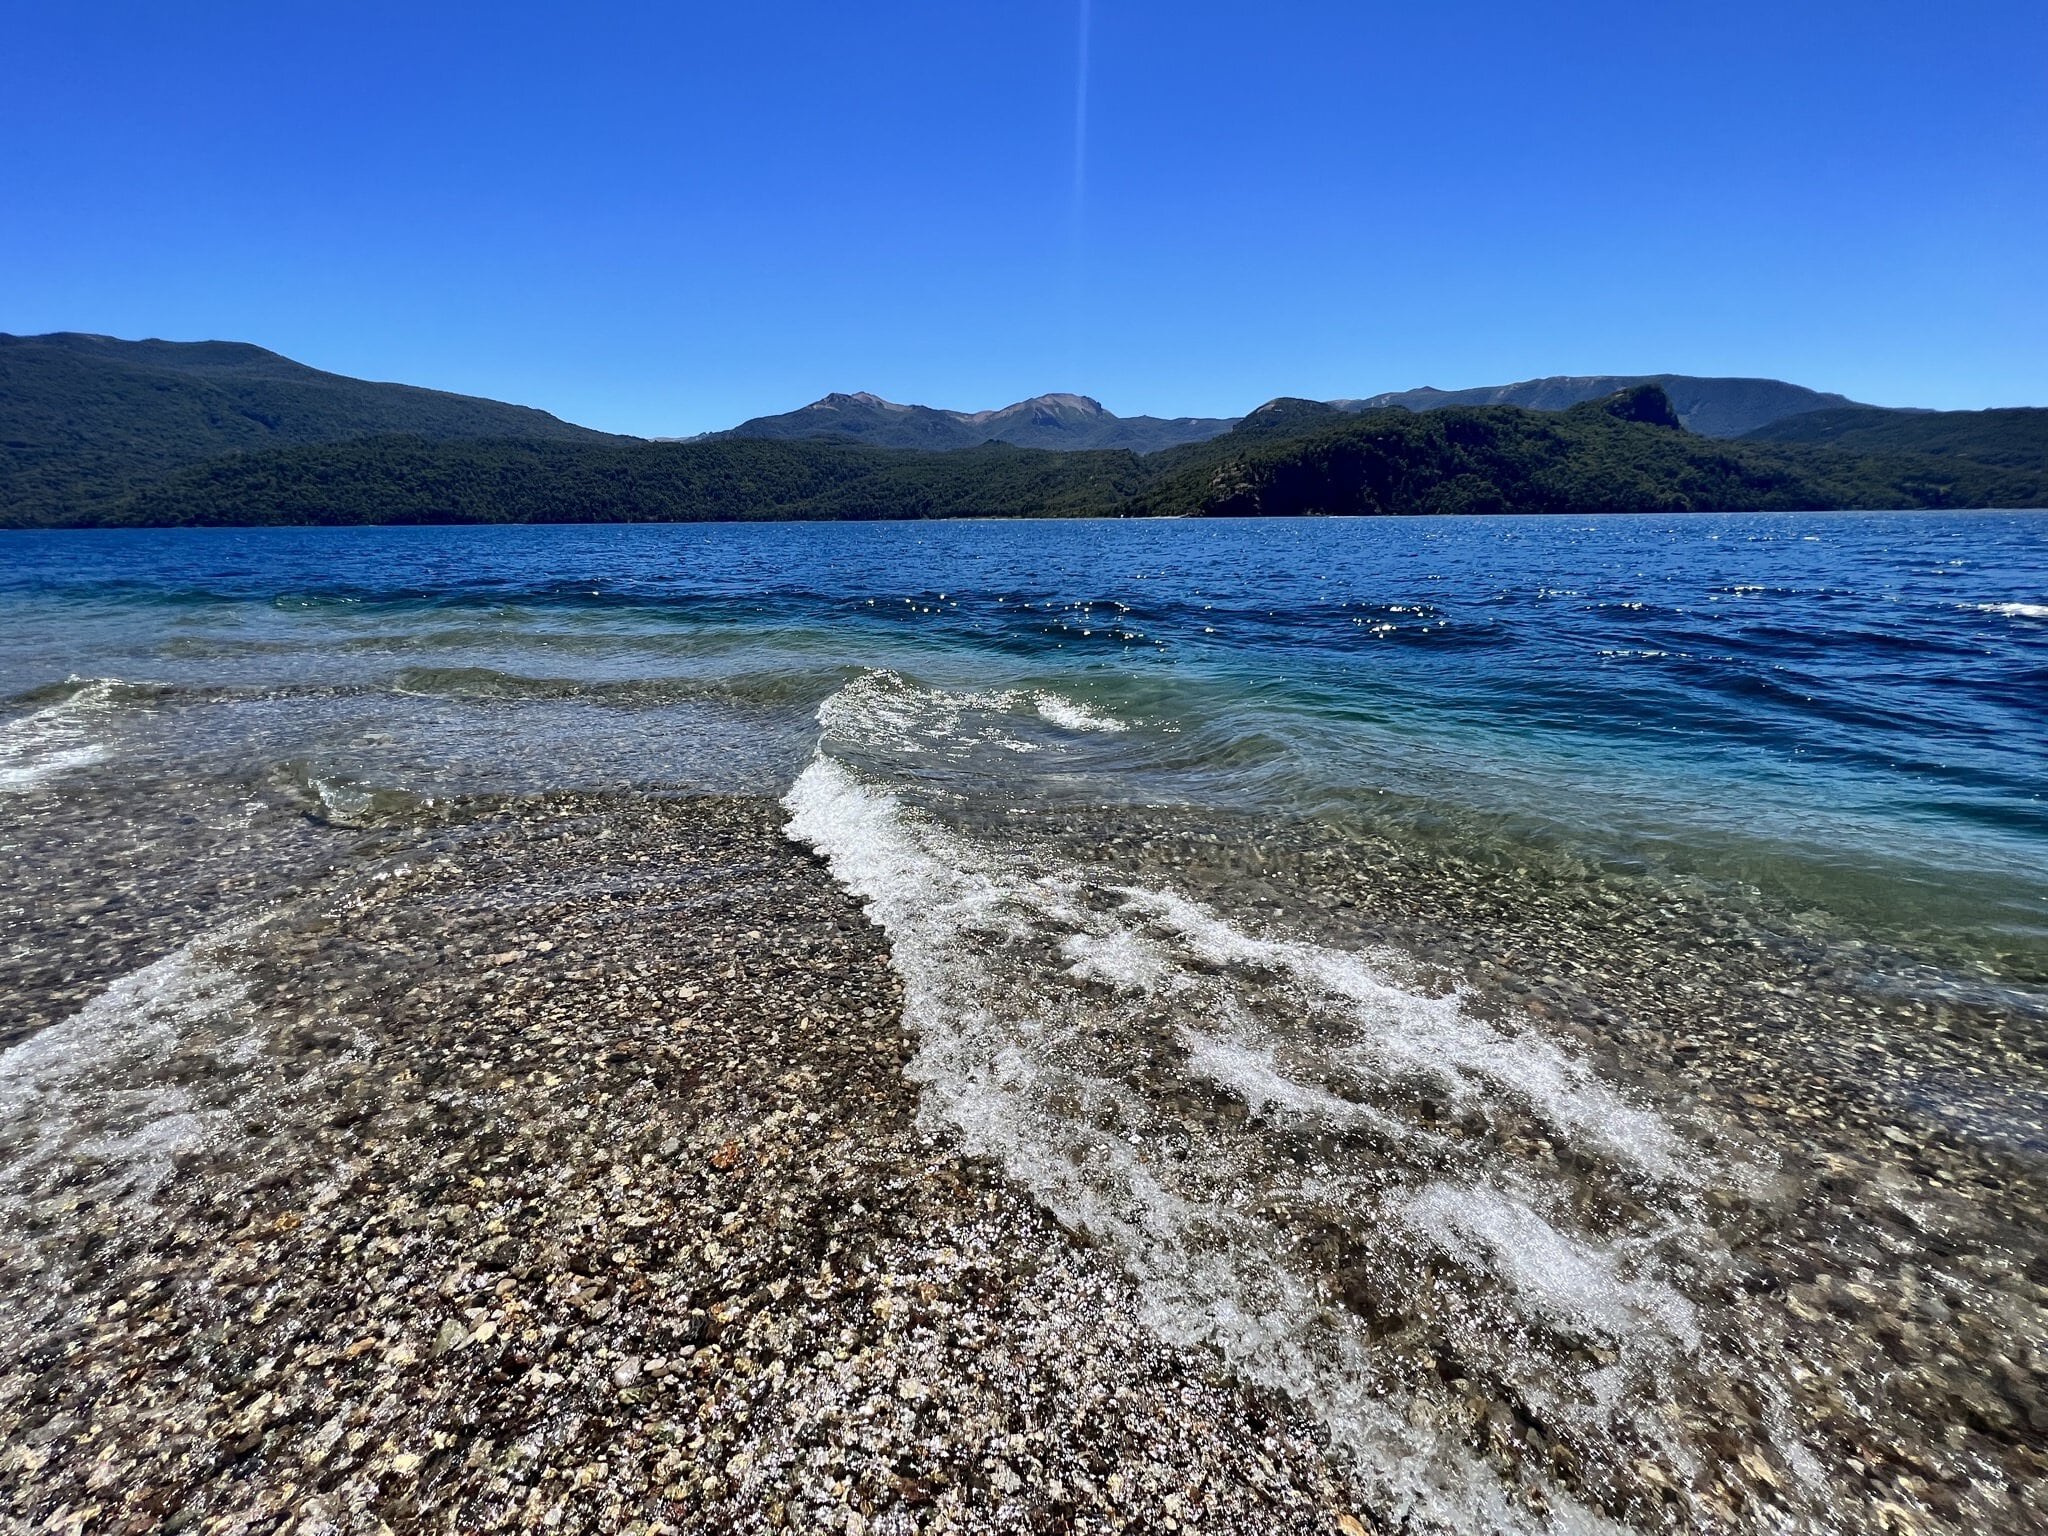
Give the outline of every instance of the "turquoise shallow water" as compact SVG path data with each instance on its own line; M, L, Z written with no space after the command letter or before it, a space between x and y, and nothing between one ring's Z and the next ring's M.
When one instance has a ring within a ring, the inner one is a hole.
M944 765L958 797L1209 806L1258 815L1391 819L1426 834L1724 881L1873 932L1903 933L2018 975L2042 974L2048 929L2048 516L2019 514L1261 522L1038 523L108 532L9 535L0 586L0 690L11 700L1 773L28 782L92 750L97 772L142 771L159 756L291 759L326 781L410 791L622 783L781 790L808 754L818 704L853 677L878 669L939 689L1045 688L1126 728L1062 736L1053 752L980 751ZM119 679L114 709L66 703L90 679Z

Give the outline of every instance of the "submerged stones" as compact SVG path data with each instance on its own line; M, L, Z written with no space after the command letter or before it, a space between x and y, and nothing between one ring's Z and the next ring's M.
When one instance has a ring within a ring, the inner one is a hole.
M1389 838L1352 844L1325 826L1141 810L1105 813L1046 809L1010 826L1016 839L1077 859L1109 833L1130 840L1134 880L1209 892L1221 911L1251 930L1311 935L1340 953L1382 944L1418 960L1416 986L1455 982L1475 1014L1563 1041L1683 1128L1711 1176L1693 1195L1707 1268L1685 1281L1705 1347L1755 1364L1720 1388L1673 1375L1664 1393L1674 1436L1700 1455L1691 1472L1653 1455L1619 1463L1604 1495L1593 1466L1566 1468L1566 1479L1627 1525L1657 1524L1659 1501L1683 1512L1684 1523L1758 1527L1793 1518L1840 1530L1931 1529L2035 1530L2048 1460L2032 1411L2048 1378L2048 1196L2038 1124L2025 1107L2042 1089L2048 1022L2020 992L1971 999L1930 989L1923 961L1873 942L1821 938L1710 888L1618 887L1530 866L1509 870L1466 862L1455 850ZM1447 1402L1416 1401L1432 1427L1459 1424L1461 1395L1472 1410L1466 1437L1511 1469L1535 1443L1580 1460L1584 1452L1516 1402L1511 1382L1483 1359L1446 1358L1430 1299L1437 1282L1371 1266L1340 1246L1332 1284L1374 1332L1376 1358L1391 1370L1402 1357L1444 1385ZM1518 1141L1515 1164L1545 1187L1594 1193L1570 1148ZM1285 1215L1311 1254L1326 1210ZM1243 891L1244 847L1254 842L1268 884ZM1504 1434L1493 1405L1506 1408L1520 1432Z
M28 1021L101 1019L188 941L212 979L166 976L78 1098L88 1118L36 1121L34 1178L11 1181L0 1250L0 1521L25 1528L1298 1530L1443 1529L1442 1509L1390 1504L1381 1474L1309 1413L1301 1379L1247 1389L1245 1359L1175 1325L1218 1289L1163 1298L1103 1212L1049 1216L1025 1196L999 1140L961 1157L902 1024L905 964L766 802L617 794L451 802L343 845L297 830L163 919L165 871L84 913L110 935L71 976L17 975ZM1273 1006L1312 955L1373 952L1419 1007L1456 989L1474 1039L1582 1065L1617 1092L1567 1137L1516 1101L1417 1070L1366 1103L1311 1049L1348 1045L1330 1009L1281 1018L1299 1051L1192 1030L1186 996L1148 993L1142 945L1070 944L1057 923L970 933L976 955L1040 946L1060 986L1004 977L1111 1085L1099 1130L1130 1178L1210 1199L1213 1233L1259 1225L1275 1261L1244 1276L1301 1275L1290 1314L1363 1341L1331 1374L1359 1390L1337 1410L1388 1420L1426 1475L1441 1456L1481 1469L1495 1499L1458 1528L1537 1529L1597 1518L1635 1529L2029 1530L2047 1467L2048 1269L2038 1130L2009 1109L2039 1069L2037 1022L1988 993L1939 993L1900 954L1825 938L1701 890L1468 859L1442 846L1163 811L1012 808L1013 871L1092 866L1076 921L1167 924L1200 987ZM1667 1338L1645 1435L1587 1432L1648 1335ZM1692 1182L1612 1155L1642 1106L1677 1128ZM1455 1162L1476 1147L1516 1174L1538 1226ZM1256 1135L1273 1143L1290 1182L1265 1189L1225 1153ZM39 877L91 904L90 860L129 854L88 837L77 869ZM218 908L261 892L275 900L248 929L221 933ZM1410 1224L1398 1265L1372 1243L1379 1214ZM1170 891L1199 893L1237 932L1206 931ZM1756 1365L1752 1373L1692 1370L1693 1351Z
M204 1148L143 1202L53 1200L0 1238L0 1523L25 1529L1075 1530L1330 1530L1366 1518L1359 1491L1287 1407L1234 1386L1215 1360L1170 1351L1140 1323L1127 1283L979 1165L950 1155L916 1126L895 978L879 936L759 801L560 798L474 806L439 850L389 846L223 953L242 982L252 1057Z

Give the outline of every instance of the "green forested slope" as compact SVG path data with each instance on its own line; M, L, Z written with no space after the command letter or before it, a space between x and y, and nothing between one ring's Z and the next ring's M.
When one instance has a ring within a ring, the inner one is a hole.
M2030 454L2002 436L2001 463L1948 450L1857 452L1838 443L1722 441L1685 432L1663 390L1647 384L1558 413L1497 406L1347 414L1310 401L1276 400L1221 437L1141 457L1125 451L1054 452L996 444L945 452L882 448L847 440L702 439L683 443L383 436L224 455L86 497L0 502L0 523L157 525L304 523L938 518L975 516L1252 515L1655 512L2048 505L2048 451Z
M1384 409L1330 422L1302 412L1303 433L1283 435L1235 433L1162 456L1154 483L1124 510L1151 515L1255 515L1757 510L1950 506L2033 506L2048 502L2048 454L2023 468L1917 454L1870 456L1803 446L1773 446L1708 439L1633 416L1669 412L1670 404L1654 386L1643 386L1607 402L1590 402L1557 414L1507 407L1455 407L1419 414Z
M508 438L600 442L612 439L534 409L403 385L368 382L321 372L260 348L240 343L137 341L63 333L31 337L0 335L0 513L14 521L51 520L87 512L178 467L229 453L398 433L428 438Z
M1051 453L995 445L962 451L924 453L845 443L729 439L683 443L566 443L383 438L227 458L182 470L92 520L105 523L170 525L297 523L555 522L1085 515L1118 505L1145 482L1139 459L1128 453Z
M1735 437L1791 414L1834 407L1862 408L1838 394L1824 393L1775 379L1660 374L1628 376L1554 376L1504 385L1445 391L1428 388L1395 392L1340 403L1357 410L1396 407L1419 412L1449 407L1507 405L1558 412L1630 388L1656 384L1669 396L1680 420L1692 432L1711 437Z
M1974 411L1896 411L1862 407L1813 411L1776 421L1745 435L1743 442L1818 445L1868 455L1916 453L2011 468L2032 469L2048 461L2048 408L2011 408Z

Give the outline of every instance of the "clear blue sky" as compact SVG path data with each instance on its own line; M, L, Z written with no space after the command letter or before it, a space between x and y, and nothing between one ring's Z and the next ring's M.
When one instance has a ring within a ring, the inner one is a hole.
M250 339L321 367L528 402L593 426L653 435L699 431L845 389L972 409L1058 388L1094 394L1119 413L1236 414L1274 395L1349 396L1426 383L1452 388L1552 373L1668 371L1776 375L1885 404L2048 403L2048 2L1788 0L1222 3L1188 0L613 6L11 2L0 108L0 329Z

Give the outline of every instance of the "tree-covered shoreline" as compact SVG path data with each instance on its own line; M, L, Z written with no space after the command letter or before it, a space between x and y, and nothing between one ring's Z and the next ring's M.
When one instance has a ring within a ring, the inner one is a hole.
M1679 429L1661 390L1649 386L1557 413L1502 406L1346 414L1284 401L1216 439L1143 456L1120 450L1057 452L996 445L945 452L879 448L847 441L718 439L682 443L386 436L224 455L71 505L12 501L0 513L5 526L206 526L902 519L980 517L1393 515L2028 507L2048 504L2048 465L1925 451L1859 452L1825 443L1771 443L1702 438Z

